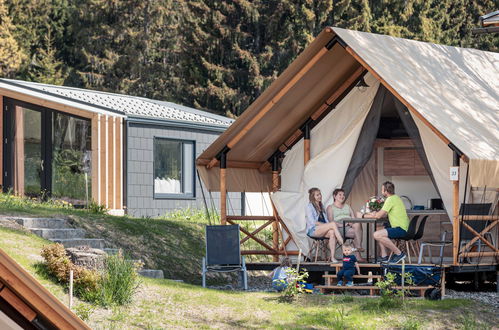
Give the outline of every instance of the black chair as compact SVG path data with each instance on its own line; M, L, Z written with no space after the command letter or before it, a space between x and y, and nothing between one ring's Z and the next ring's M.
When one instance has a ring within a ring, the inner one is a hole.
M241 272L244 289L248 290L247 279L247 272L244 255L242 258L240 252L240 244L239 225L219 225L215 226L206 226L206 257L203 257L202 264L202 283L203 287L206 287L206 273L210 271L215 272L231 272L236 271Z
M415 242L410 242L414 244L412 247L416 255L419 248L419 240L423 237L424 233L425 227L426 222L429 216L427 215L423 217L423 218L420 222L418 228L418 229L412 240ZM416 247L413 246L415 245Z
M403 238L396 239L396 245L400 245L404 240L405 244L405 248L407 255L409 259L409 263L413 263L411 261L411 256L408 242L413 239L416 233L416 227L419 216L420 215L415 215L410 221L406 236L402 237ZM404 246L404 244L401 245Z
M460 208L459 215L464 216L462 220L466 221L466 215L489 215L492 203L483 203L467 204L463 203ZM460 233L460 249L464 246L475 237L475 236L469 229L462 225L461 224ZM472 229L478 233L480 233L484 230L487 225L488 221L486 220L475 220L467 222L467 223ZM482 237L489 236L491 241L493 245L495 245L494 236L491 232L487 232L482 235ZM478 252L480 252L483 243L479 238L473 245L478 244Z

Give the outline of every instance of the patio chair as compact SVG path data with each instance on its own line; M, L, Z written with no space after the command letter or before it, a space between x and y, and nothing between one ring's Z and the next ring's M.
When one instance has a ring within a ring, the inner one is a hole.
M203 257L202 262L202 283L203 287L206 287L206 272L232 272L236 271L241 273L243 281L244 290L248 290L247 272L244 255L241 258L240 249L240 244L239 225L218 225L214 226L206 226L206 257Z
M409 261L409 263L412 263L411 258L411 251L409 245L409 241L413 239L415 234L416 234L416 227L419 216L420 215L415 215L410 221L406 236L403 237L398 239L395 239L395 244L401 248L401 250L405 250L407 254ZM391 252L390 257L390 259L392 254Z

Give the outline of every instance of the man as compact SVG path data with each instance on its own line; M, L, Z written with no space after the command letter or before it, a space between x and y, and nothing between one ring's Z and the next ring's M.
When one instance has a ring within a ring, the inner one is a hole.
M377 230L373 235L374 239L379 243L380 248L381 262L397 263L405 258L406 254L401 251L390 239L398 239L406 236L409 225L409 219L403 202L399 196L395 195L395 188L393 182L387 181L382 184L382 195L386 198L383 206L380 211L367 213L361 216L364 218L374 218L378 219L388 217L389 221L389 226L385 225L385 229ZM389 261L387 249L393 252L392 256Z

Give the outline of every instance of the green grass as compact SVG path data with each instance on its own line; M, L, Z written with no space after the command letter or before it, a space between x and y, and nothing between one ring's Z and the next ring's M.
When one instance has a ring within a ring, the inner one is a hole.
M76 309L88 317L87 323L93 328L100 329L228 328L311 329L362 329L385 328L408 329L490 329L499 324L498 312L489 306L470 300L455 300L431 301L419 299L410 299L389 308L380 303L380 298L364 298L348 296L304 295L289 303L282 302L277 293L249 292L233 292L204 289L197 285L165 280L144 279L128 307L103 308L75 302ZM83 211L70 210L51 205L35 205L22 210L23 214L42 216L64 215L93 234L105 237L107 241L122 247L133 255L140 255L150 266L163 269L168 277L184 279L196 284L200 279L200 262L203 252L203 219L193 219L189 222L169 219L138 219L96 215ZM10 255L64 303L68 302L67 293L44 272L39 253L43 245L50 242L23 231L0 227L0 247ZM21 214L12 207L6 207L0 201L0 213Z

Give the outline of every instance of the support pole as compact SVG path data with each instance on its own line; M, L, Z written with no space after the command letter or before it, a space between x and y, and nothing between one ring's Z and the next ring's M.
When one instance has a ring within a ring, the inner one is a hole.
M272 191L275 192L279 190L279 170L278 157L274 156L272 159ZM274 207L273 209L274 221L272 225L273 231L273 249L277 251L279 250L279 236L278 215ZM279 261L279 256L274 254L273 259L274 263Z
M453 264L458 265L459 244L460 242L459 231L460 227L459 206L459 174L457 181L453 181ZM457 151L455 149L453 152L453 166L458 167L460 166L460 157Z
M305 165L309 162L310 158L310 125L308 121L303 127L302 129L304 137L304 163Z
M220 156L220 205L221 221L221 225L226 225L227 219L227 211L226 209L227 199L226 174L227 168L226 169L227 161L227 152L223 151L222 152Z

